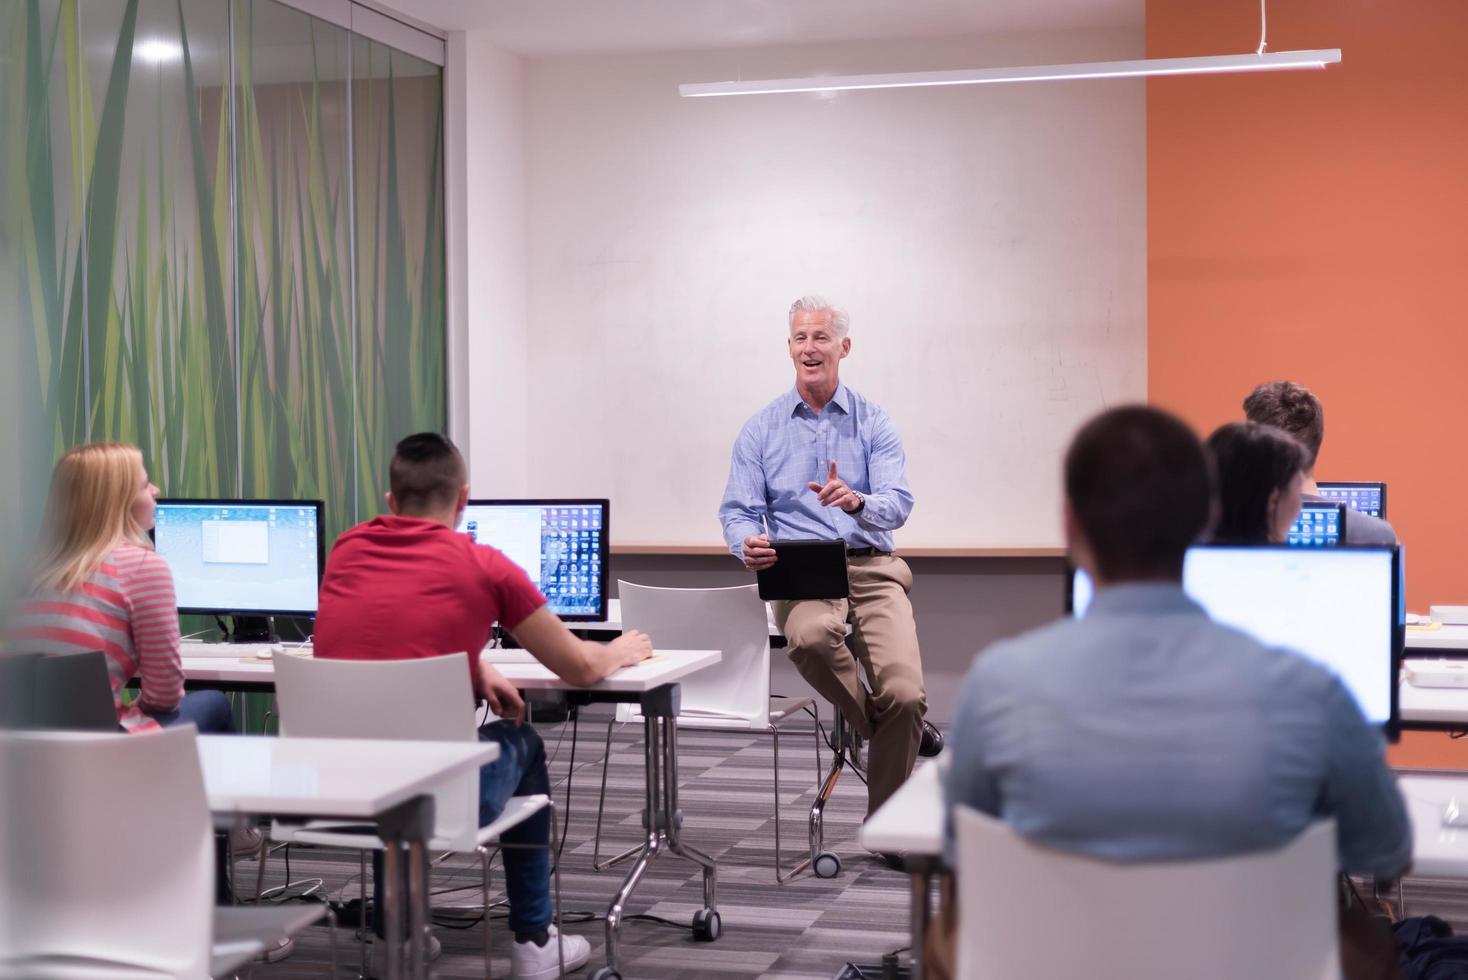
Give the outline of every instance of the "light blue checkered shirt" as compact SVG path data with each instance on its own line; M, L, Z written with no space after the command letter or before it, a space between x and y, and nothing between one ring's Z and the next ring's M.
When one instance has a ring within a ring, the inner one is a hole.
M1340 865L1346 872L1389 877L1404 871L1412 856L1412 825L1385 759L1382 735L1366 723L1354 699L1335 675L1303 656L1263 646L1237 629L1217 624L1176 584L1125 584L1099 589L1084 620L1066 619L991 646L978 655L960 689L948 740L945 786L948 806L962 803L1003 819L1023 836L1053 847L1115 861L1196 860L1280 847L1319 817L1335 818ZM951 819L946 842L952 854Z
M730 472L719 514L725 539L732 554L742 558L743 538L769 532L772 540L807 538L844 539L849 547L873 547L883 551L894 551L892 531L905 524L914 502L906 483L905 458L900 438L886 412L842 383L821 413L813 412L793 387L751 417L740 432L733 449ZM831 460L836 460L839 478L865 496L865 506L855 515L821 505L809 482L825 484Z

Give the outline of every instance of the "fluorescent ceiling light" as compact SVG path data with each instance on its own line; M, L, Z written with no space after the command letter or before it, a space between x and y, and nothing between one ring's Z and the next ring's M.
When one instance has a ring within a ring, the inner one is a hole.
M177 43L159 39L146 39L137 43L134 49L135 56L145 61L156 64L162 64L181 60L183 52L181 46Z
M1230 55L960 70L680 84L678 93L683 97L704 97L982 84L1018 82L1204 74L1322 68L1341 61L1341 49L1312 50Z

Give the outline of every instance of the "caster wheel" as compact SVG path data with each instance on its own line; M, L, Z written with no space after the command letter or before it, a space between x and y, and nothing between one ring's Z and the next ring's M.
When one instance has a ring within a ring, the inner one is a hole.
M721 932L721 917L717 911L709 908L704 908L695 913L692 922L692 930L695 939L701 942L713 942L720 938Z
M610 967L601 967L591 975L591 980L622 980L620 973Z
M816 856L812 865L813 872L819 878L832 878L839 874L841 869L841 860L834 852L826 851Z

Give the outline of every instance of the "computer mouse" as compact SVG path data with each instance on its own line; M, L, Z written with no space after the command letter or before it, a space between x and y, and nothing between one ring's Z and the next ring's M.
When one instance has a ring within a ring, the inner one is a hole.
M260 656L266 659L270 658L276 655L282 655L286 653L284 645L278 642L271 644L267 650L261 651Z

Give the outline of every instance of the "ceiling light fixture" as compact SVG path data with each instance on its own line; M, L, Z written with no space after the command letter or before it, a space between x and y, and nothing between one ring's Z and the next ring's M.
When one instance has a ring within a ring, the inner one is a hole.
M1310 69L1321 69L1341 61L1341 49L1312 50L1229 55L959 70L679 84L679 95L687 98L874 89L1112 78L1145 77Z
M183 53L181 45L175 42L154 38L139 41L134 48L135 55L142 60L154 64L160 64L169 63L181 60Z

